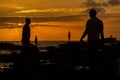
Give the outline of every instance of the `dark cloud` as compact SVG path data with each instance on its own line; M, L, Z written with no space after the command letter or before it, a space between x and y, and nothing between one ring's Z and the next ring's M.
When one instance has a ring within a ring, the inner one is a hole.
M103 1L101 2L97 2L94 0L88 0L84 3L85 5L85 6L89 7L93 6L91 7L102 7L115 6L120 5L120 0L108 0L107 2Z
M99 5L97 4L92 0L86 0L88 1L84 3L85 5L89 7L90 6L92 5L93 6Z
M43 22L56 21L64 21L62 22L67 21L74 21L83 20L81 17L81 15L68 15L70 16L66 16L52 17L31 17L32 22ZM6 22L15 23L24 23L25 21L23 20L27 17L0 17L0 23L8 23Z
M85 7L89 7L88 8L85 12L90 12L88 11L92 8L94 8L98 11L96 12L102 13L106 12L105 7L119 6L120 4L120 0L112 0L104 1L104 0L100 2L98 2L94 0L88 0L84 3Z
M69 21L80 21L84 19L80 17L82 16L80 15L68 15L70 16L66 16L52 17L47 17L41 18L37 17L39 18L33 17L32 20L34 22L43 22L56 21L64 22Z
M94 1L95 0L88 0L84 3L86 7L99 7L104 6L108 6L108 4L104 2L100 3L99 1L99 3Z
M104 2L103 3L97 2L93 0L88 0L84 3L85 7L89 7L88 8L85 12L86 13L88 13L91 8L92 8L96 9L98 13L105 13L106 11L104 7L105 6L109 5L108 4Z
M62 27L59 25L53 25L45 24L41 24L35 23L37 24L31 24L32 27L40 26L51 27Z
M109 0L108 3L111 7L112 6L120 5L120 0Z
M81 15L69 15L71 16L66 16L52 17L30 17L32 22L32 23L47 22L57 22L55 21L62 22L67 22L76 21L80 21L84 20ZM0 28L17 28L23 26L24 22L25 23L24 19L27 17L0 17ZM54 27L61 27L57 25L53 25L41 24L32 24L32 26L38 26L36 25L43 26L48 26L51 27L49 26ZM23 24L19 26L18 24L20 23Z
M97 12L98 13L105 13L106 10L103 8L94 8ZM87 13L89 12L91 8L89 8L84 12Z

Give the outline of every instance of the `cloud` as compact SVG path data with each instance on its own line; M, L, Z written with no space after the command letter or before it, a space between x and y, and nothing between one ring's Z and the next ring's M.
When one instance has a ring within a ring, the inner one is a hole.
M29 9L16 11L15 13L30 13L43 12L59 12L57 13L62 12L80 12L81 9L79 8L49 8L45 9Z
M88 0L83 4L87 7L92 7L90 6L95 7L104 7L115 6L119 6L120 4L120 0L103 0L99 1L93 0Z
M43 22L56 21L64 22L68 21L66 22L71 21L80 21L84 19L80 16L82 15L69 15L71 16L66 16L52 17L45 17L47 18L41 17L33 17L32 20L34 22Z
M105 13L106 10L103 8L93 8L96 9L97 13ZM89 8L84 12L87 13L89 12L91 8Z
M25 8L22 6L16 5L18 4L6 4L8 3L4 4L0 3L0 17L5 16L15 16L15 13L13 13L17 10L21 10Z
M34 9L22 10L14 12L16 13L30 13L43 12L66 12L66 8L58 8L60 9L56 8L50 8L46 9Z
M120 6L120 0L109 0L108 3L110 6L117 6L115 5L119 6L118 5Z
M84 20L82 16L80 15L69 15L71 16L66 16L52 17L30 17L31 21L32 21L32 25L35 26L37 25L42 26L48 26L51 27L49 26L54 27L61 27L57 25L56 25L40 24L43 22L67 22L76 21L80 21ZM24 26L22 25L26 22L23 20L27 17L0 17L0 28L18 28L22 26Z
M50 27L62 27L60 25L56 25L52 24L51 25L49 24L45 24L33 23L35 24L31 24L31 27L41 26Z
M84 2L85 7L97 7L108 6L108 4L106 2L102 1L103 2L99 2L92 0L86 0L88 1Z
M88 12L91 8L94 8L98 11L96 12L103 13L107 12L112 13L109 11L110 9L114 11L113 12L117 9L120 9L119 7L120 5L120 0L98 0L100 1L96 0L86 0L83 5L85 5L83 6L87 8L88 9L84 12ZM108 9L109 9L109 10L108 11Z
M34 16L47 17L56 17L61 16L74 15L79 14L84 11L84 10L78 7L79 8L54 8L40 9L27 9L15 11L14 14L18 15L19 17L19 15L28 16L32 16L36 17Z
M0 3L0 8L8 9L12 9L19 10L26 8L17 4L10 3L6 3L4 4Z

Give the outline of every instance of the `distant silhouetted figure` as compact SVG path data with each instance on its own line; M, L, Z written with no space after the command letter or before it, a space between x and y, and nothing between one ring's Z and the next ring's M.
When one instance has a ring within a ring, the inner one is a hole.
M69 30L68 33L68 40L71 41L71 34Z
M26 22L24 26L23 25L22 38L22 42L23 46L31 44L30 43L30 26L29 26L31 22L30 18L26 18L25 20Z
M101 42L102 47L104 43L103 42L104 38L103 27L103 23L100 19L99 20L96 16L97 13L95 9L91 9L89 13L90 17L91 18L87 21L86 28L80 40L81 43L83 39L86 35L88 35L87 44L88 48L91 49L98 49L100 42Z
M37 48L37 45L38 39L36 35L35 38L35 44Z

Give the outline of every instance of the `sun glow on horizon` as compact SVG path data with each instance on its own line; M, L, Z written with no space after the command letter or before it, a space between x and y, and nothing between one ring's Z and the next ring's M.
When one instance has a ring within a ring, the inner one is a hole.
M21 36L22 28L24 24L24 18L28 17L31 18L31 41L34 41L34 38L36 34L40 40L67 40L67 32L70 31L71 31L71 39L74 40L79 40L85 28L86 21L90 18L89 17L88 13L91 8L95 8L96 9L98 13L97 15L104 23L104 29L105 37L109 37L109 35L113 35L113 37L115 37L120 40L120 38L119 34L120 34L119 28L120 22L119 24L120 18L120 0L19 0L1 0L0 3L0 9L1 7L0 13L1 11L0 18L0 40L7 41L5 40L15 41L13 40L19 41L21 40Z

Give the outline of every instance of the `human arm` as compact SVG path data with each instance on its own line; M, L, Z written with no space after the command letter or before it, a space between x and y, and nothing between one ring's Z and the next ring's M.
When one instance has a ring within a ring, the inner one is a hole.
M103 22L101 26L102 26L102 27L100 31L101 39L101 45L103 48L104 44L104 33Z
M80 42L83 42L84 36L85 38L88 33L89 29L89 25L90 21L88 20L86 24L86 28L82 35L81 40L80 38Z
M82 42L84 38L84 36L85 38L88 33L88 28L86 28L80 40L80 42Z

